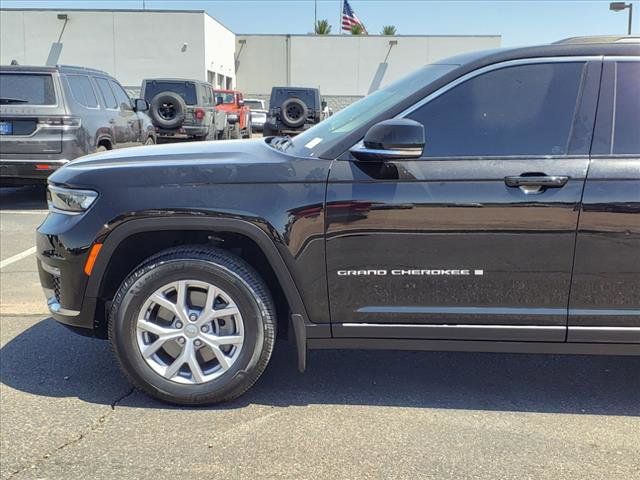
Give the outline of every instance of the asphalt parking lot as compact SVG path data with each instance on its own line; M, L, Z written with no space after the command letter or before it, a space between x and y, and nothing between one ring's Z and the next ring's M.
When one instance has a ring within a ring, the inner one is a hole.
M253 389L237 401L220 407L182 408L167 406L131 389L116 367L106 342L75 336L47 316L31 249L34 230L46 214L42 191L27 189L0 189L0 308L0 381L1 477L14 479L191 478L467 478L640 479L640 358L404 352L313 351L306 374L296 372L293 349L281 342L266 372Z

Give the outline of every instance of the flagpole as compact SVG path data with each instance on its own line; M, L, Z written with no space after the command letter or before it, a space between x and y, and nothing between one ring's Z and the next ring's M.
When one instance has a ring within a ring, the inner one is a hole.
M343 0L339 0L339 15L338 26L340 34L341 35L343 34L342 25L343 4Z
M317 0L314 0L314 34L317 34L316 30L317 26Z

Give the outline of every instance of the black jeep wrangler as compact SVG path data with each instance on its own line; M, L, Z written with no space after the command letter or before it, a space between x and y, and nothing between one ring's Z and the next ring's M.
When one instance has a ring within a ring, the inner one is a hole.
M212 86L205 82L196 80L174 79L146 79L142 81L141 95L149 104L149 115L155 127L159 140L213 140L229 138L229 128L226 113L216 107L216 101Z
M272 87L267 118L263 128L263 136L284 135L293 136L313 126L323 120L323 111L326 104L321 98L319 90L315 88L287 87Z
M71 162L49 177L50 213L37 230L38 268L52 316L72 329L109 340L124 372L133 384L159 399L187 405L231 400L250 388L268 365L278 331L296 341L298 367L303 370L308 349L350 348L640 355L640 44L627 38L621 44L613 40L573 41L536 47L470 53L426 66L357 102L295 138L286 137L115 150Z

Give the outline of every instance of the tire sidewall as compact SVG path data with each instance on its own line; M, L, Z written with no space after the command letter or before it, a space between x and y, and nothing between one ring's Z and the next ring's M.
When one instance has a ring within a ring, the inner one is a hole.
M231 395L236 390L242 387L251 371L258 364L263 351L265 337L263 318L265 307L246 281L238 275L225 267L214 262L197 259L180 259L163 261L147 265L141 274L129 285L123 285L123 297L112 319L114 323L112 343L123 368L132 377L135 383L144 385L153 390L155 395L169 401L184 403L204 403L213 396L220 398ZM136 323L140 310L150 295L163 285L188 278L212 283L230 295L240 310L244 326L244 340L241 353L229 370L219 377L206 383L193 385L176 383L163 377L152 369L143 359L137 343Z

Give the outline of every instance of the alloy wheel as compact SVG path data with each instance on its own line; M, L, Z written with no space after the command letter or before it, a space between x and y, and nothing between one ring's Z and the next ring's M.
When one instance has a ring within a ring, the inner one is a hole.
M166 284L157 290L146 300L141 309L136 324L136 333L138 348L144 360L155 372L169 380L183 384L202 384L218 378L230 369L240 355L244 340L244 326L240 312L231 296L213 284L196 280L182 280Z

